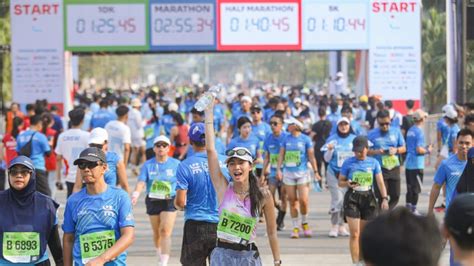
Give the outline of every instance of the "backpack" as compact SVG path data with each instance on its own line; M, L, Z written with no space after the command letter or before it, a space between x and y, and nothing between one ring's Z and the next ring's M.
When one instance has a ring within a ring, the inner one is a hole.
M29 141L22 147L18 153L18 155L23 155L27 157L30 157L32 152L32 143L34 136L37 132L34 132L31 137Z

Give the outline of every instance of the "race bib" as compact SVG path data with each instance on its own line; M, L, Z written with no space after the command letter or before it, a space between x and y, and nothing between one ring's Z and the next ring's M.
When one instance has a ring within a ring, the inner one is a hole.
M172 189L171 182L167 181L154 180L150 188L149 196L150 198L159 199L167 199L171 198L171 191Z
M352 174L352 180L356 182L361 186L372 186L373 182L373 177L372 173L366 172L357 171Z
M337 166L340 167L341 167L345 160L349 158L354 156L354 153L351 151L338 151L337 154Z
M251 217L245 217L236 213L230 212L224 209L223 209L221 213L217 230L217 234L218 238L224 239L231 242L246 245L248 244L252 233L255 227L256 223L256 219Z
M101 255L105 252L115 244L115 234L114 230L107 230L109 231L104 231L86 234L80 236L80 249L81 253L82 263L85 264L91 260Z
M285 154L284 158L285 166L288 167L295 167L300 165L301 163L301 152L299 151L286 151Z
M39 259L40 251L40 244L39 233L35 232L3 232L3 257L7 260L13 263L29 263L37 261Z
M278 162L278 160L279 154L270 154L270 164L272 168L277 168Z
M388 170L390 170L394 168L399 165L399 161L398 156L394 155L386 155L382 156L382 167Z
M147 127L146 129L145 127L144 134L146 139L149 139L153 137L154 135L154 127Z

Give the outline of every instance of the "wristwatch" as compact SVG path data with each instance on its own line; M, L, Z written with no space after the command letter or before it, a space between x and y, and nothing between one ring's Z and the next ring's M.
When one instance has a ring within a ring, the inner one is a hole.
M384 197L382 197L382 200L387 200L388 202L388 196Z

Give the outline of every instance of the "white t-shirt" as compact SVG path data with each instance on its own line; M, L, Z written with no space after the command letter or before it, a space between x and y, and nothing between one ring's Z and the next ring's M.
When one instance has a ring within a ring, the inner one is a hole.
M144 127L143 122L142 115L140 111L134 108L132 108L129 113L128 123L127 123L130 128L131 132L131 138L134 140L142 140L144 136Z
M58 135L58 140L56 148L55 153L62 156L65 160L66 174L67 172L66 179L67 182L74 183L76 178L77 166L73 165L74 160L78 158L80 153L85 149L88 148L88 144L89 138L90 133L86 131L79 129L70 129Z
M117 120L107 122L105 129L108 133L108 151L117 153L120 159L124 160L124 144L131 144L131 131L129 127L124 123Z

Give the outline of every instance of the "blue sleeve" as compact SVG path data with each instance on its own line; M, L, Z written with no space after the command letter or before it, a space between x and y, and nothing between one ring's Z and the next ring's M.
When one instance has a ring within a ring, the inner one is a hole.
M119 227L121 228L129 226L135 226L135 224L132 209L132 205L129 197L125 191L121 190L120 191L121 205L119 209L119 213L118 217L119 221Z
M374 175L381 174L382 172L380 163L378 161L374 159Z
M180 164L177 169L176 178L177 176L177 181L176 190L188 190L188 188L189 184L187 179L188 175L186 174L186 170L184 165Z
M138 181L142 181L146 183L148 179L148 176L147 165L146 163L144 164L143 165L140 170L140 173L138 177Z
M443 161L436 172L434 178L434 182L439 185L441 185L446 182L446 172L445 165L446 161Z
M405 145L405 141L403 136L400 130L397 130L398 140L397 147L403 146Z
M423 147L425 146L425 142L423 134L422 135L421 131L419 131L417 132L416 141L416 147Z
M237 116L233 115L230 121L230 126L234 127L236 123L236 117Z
M313 143L309 137L306 137L305 140L306 144L305 142L305 146L306 150L314 148L313 147Z
M44 153L51 151L51 149L48 142L47 137L45 135L41 134L40 137L40 143L41 149L43 152Z
M71 201L67 201L64 214L64 218L62 228L65 234L66 233L74 233L75 231L75 225L73 221L73 218L72 213L75 211L71 209Z
M344 161L341 167L340 173L341 175L346 177L347 180L349 177L349 161L351 160L347 160L345 161Z

